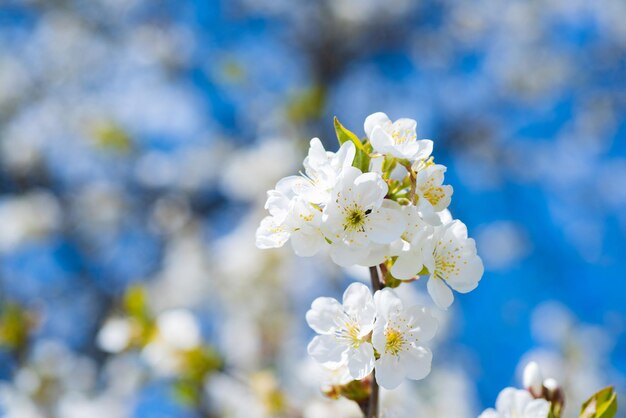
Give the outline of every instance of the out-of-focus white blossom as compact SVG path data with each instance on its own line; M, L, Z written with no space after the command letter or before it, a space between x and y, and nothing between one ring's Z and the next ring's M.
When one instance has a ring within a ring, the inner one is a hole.
M527 390L521 390L509 387L504 389L499 395L496 401L496 410L491 408L484 411L478 418L547 418L550 406L549 402L543 399L534 399Z
M44 191L34 191L17 197L6 197L0 201L0 217L3 221L0 230L0 252L10 251L26 242L39 239L44 237L58 228L61 220L61 209L59 203L53 195Z
M157 333L154 339L145 346L142 352L142 356L157 374L168 376L176 374L180 370L183 365L183 355L188 351L198 347L201 343L201 335L199 325L192 313L187 310L181 309L175 309L161 313L157 318Z
M132 325L128 319L124 318L112 318L107 320L99 332L96 339L99 348L106 352L113 353L119 353L128 347L132 334Z

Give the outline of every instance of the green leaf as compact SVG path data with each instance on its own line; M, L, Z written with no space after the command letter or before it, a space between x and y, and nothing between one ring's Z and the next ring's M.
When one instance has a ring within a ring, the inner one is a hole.
M357 149L364 150L363 144L360 140L355 134L344 127L339 121L336 116L334 119L334 125L338 140L340 145L346 142L351 141L354 143Z
M608 387L599 391L590 397L582 406L579 418L614 418L617 412L617 396L612 387Z
M337 137L340 145L344 144L346 142L351 141L356 146L356 154L352 165L357 168L358 168L363 172L369 171L370 158L368 150L370 148L369 144L365 144L352 132L347 129L338 121L337 116L334 119L334 125Z

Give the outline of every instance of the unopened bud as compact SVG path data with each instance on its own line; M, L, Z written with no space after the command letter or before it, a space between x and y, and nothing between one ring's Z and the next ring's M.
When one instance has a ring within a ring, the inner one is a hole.
M543 378L540 367L536 362L532 361L526 365L523 374L523 386L536 398L541 397L542 393L542 386Z
M552 406L561 409L565 401L563 392L561 388L556 380L552 378L546 378L543 383L543 397L554 405Z

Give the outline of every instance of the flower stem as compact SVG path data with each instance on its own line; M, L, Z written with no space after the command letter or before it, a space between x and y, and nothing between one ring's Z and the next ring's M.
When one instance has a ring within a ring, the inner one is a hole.
M379 386L376 380L375 371L373 371L372 374L371 389L368 408L367 418L378 418L379 390ZM379 290L381 290L382 286L379 275L378 271L377 266L371 266L370 269L370 275L373 293Z

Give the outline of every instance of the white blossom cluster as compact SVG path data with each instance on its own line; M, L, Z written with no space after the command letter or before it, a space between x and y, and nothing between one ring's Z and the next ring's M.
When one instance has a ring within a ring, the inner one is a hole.
M467 229L461 221L452 219L447 209L450 203L453 190L451 186L443 184L446 167L435 163L431 157L433 142L429 140L417 140L415 120L400 119L392 123L384 113L375 113L366 118L364 126L372 153L363 145L358 150L353 141L344 142L337 153L326 151L317 137L311 140L308 156L304 159L304 174L282 178L273 190L269 190L265 207L271 214L263 219L256 233L256 243L259 248L278 248L290 240L296 254L311 257L327 246L334 262L341 266L362 265L371 267L387 262L391 276L399 280L411 280L423 273L430 274L427 289L437 306L446 309L453 301L452 289L462 293L469 292L476 287L483 273L483 263L476 253L475 241L467 236ZM365 154L370 161L367 173L354 166L357 152Z
M451 186L443 184L446 167L433 162L431 140L417 140L415 120L403 118L393 122L382 112L367 116L363 127L367 137L362 141L336 121L335 126L341 146L336 153L326 151L318 137L311 140L308 155L303 162L304 170L300 175L285 177L269 192L265 207L269 213L262 221L256 233L256 245L263 249L282 247L289 240L297 256L312 256L325 249L336 264L345 267L357 265L380 268L382 289L372 294L365 285L354 283L343 294L343 303L324 297L316 299L306 316L309 326L318 333L308 346L308 352L317 361L332 369L347 367L347 372L353 380L363 379L375 369L377 382L386 389L396 388L406 378L418 380L430 373L432 353L425 344L435 336L438 322L425 306L405 306L392 288L428 275L427 289L435 304L446 310L454 300L452 289L464 294L476 288L483 273L483 264L463 222L453 219L448 209L453 191Z

